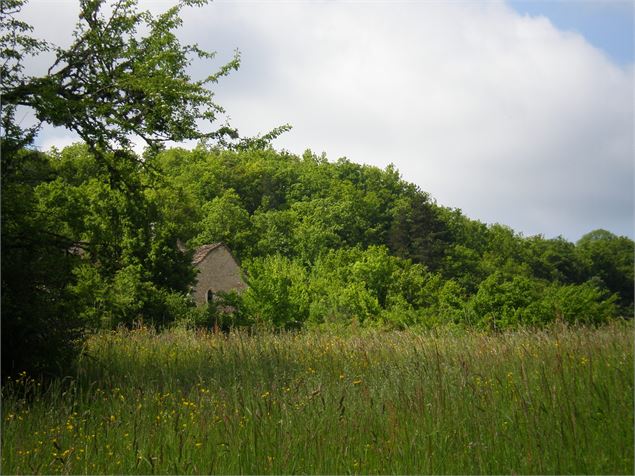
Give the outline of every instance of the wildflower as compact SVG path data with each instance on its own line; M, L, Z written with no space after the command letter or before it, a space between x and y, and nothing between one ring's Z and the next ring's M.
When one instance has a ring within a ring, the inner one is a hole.
M354 381L353 382L354 385L358 385L362 383L362 381L363 380L359 379Z

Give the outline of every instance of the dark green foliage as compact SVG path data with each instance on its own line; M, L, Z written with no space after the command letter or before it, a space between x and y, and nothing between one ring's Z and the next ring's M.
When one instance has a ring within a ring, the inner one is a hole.
M589 276L599 278L609 291L618 293L621 306L630 307L632 313L634 286L634 245L633 241L626 237L619 237L605 230L600 229L591 232L583 236L576 244L576 250Z
M72 270L78 259L67 251L73 242L52 225L52 218L40 208L36 186L40 183L52 180L53 170L46 156L35 152L20 151L11 165L2 169L2 347L2 365L3 375L26 369L39 373L51 373L68 364L83 328L66 287L72 280Z
M101 321L130 324L139 317L158 322L166 322L166 293L186 290L193 275L187 259L180 258L172 248L180 227L164 219L153 197L146 196L146 189L156 178L142 170L140 159L130 151L132 137L144 140L149 147L149 158L167 141L191 139L238 139L236 131L224 126L210 133L199 130L201 120L214 121L222 109L212 101L213 92L207 87L239 66L238 55L206 78L192 80L187 71L193 58L212 60L213 54L179 42L174 32L181 24L179 13L186 6L205 3L198 0L182 0L157 17L138 9L136 0L83 0L71 45L63 49L30 36L34 28L18 19L25 0L0 1L0 81L2 137L2 337L3 375L23 370L40 373L66 364L80 333ZM74 131L87 145L81 149L73 148L47 158L26 150L44 123ZM46 74L36 77L25 72L25 61L50 50L56 55ZM31 110L38 122L25 130L16 119L18 111ZM273 137L285 128L271 132L265 139Z
M411 186L405 192L395 204L392 210L393 216L390 232L389 243L392 250L398 256L426 264L431 269L435 270L439 268L447 246L449 232L444 222L440 219L437 207L432 204L427 194Z

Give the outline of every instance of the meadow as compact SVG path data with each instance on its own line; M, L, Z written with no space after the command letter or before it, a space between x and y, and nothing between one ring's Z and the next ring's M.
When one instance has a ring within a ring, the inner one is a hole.
M633 474L633 330L631 324L612 324L598 328L554 326L545 330L524 330L495 334L461 330L415 332L329 331L280 334L235 332L228 335L180 329L158 333L147 328L99 333L88 340L75 376L44 384L24 374L2 387L2 474L212 474L368 473L397 474L518 473Z

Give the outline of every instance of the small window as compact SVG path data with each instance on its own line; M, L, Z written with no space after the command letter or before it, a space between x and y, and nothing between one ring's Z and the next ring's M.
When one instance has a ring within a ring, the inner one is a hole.
M213 301L214 299L214 294L212 290L211 289L207 291L206 298L206 302L209 303Z

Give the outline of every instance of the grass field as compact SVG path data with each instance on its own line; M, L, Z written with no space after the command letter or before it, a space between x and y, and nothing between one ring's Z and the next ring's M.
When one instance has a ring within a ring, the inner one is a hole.
M2 388L2 474L31 473L115 474L194 473L539 473L633 474L633 328L617 324L596 329L555 327L545 331L524 331L494 335L463 331L438 333L403 332L266 334L253 336L238 333L227 336L178 330L157 334L147 329L100 334L89 340L76 378L57 381L45 389L25 375Z

